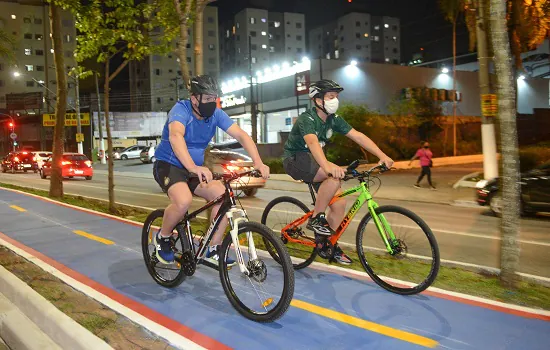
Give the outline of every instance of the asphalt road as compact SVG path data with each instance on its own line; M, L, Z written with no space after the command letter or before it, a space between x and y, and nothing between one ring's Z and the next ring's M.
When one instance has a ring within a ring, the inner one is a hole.
M438 240L442 259L464 263L498 268L500 246L499 219L492 216L483 208L468 208L441 204L379 199L379 205L399 205L411 210L424 219L432 229ZM520 240L521 248L520 272L550 278L550 256L547 252L550 245L550 220L543 217L522 219ZM167 198L152 179L129 177L120 175L115 179L116 202L150 208L163 208L169 203ZM273 199L280 196L292 196L309 205L311 201L307 192L286 191L262 189L254 198L241 198L242 203L252 220L259 221L265 206ZM97 173L91 181L77 179L67 180L64 183L66 193L103 199L107 199L107 177ZM36 174L0 174L0 182L45 189L49 188L49 181L43 180ZM366 212L364 207L357 215L339 242L355 245L356 230L359 222ZM205 202L197 197L193 202L192 210L197 209ZM140 167L136 165L136 169L145 169L151 165ZM404 222L402 228L408 228Z

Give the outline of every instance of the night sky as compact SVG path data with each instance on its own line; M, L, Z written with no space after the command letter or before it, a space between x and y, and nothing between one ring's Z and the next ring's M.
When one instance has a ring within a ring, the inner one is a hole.
M346 0L219 0L214 3L219 9L220 20L227 20L244 7L251 7L283 12L296 12L305 14L306 24L308 30L327 22L333 21L338 17L349 12L365 12L374 15L381 15L395 17L401 19L402 48L402 61L408 61L413 53L418 52L423 47L426 60L433 60L452 56L452 29L451 24L445 21L437 4L437 0L354 0L350 3ZM468 53L468 37L466 28L462 20L457 28L458 36L457 54Z

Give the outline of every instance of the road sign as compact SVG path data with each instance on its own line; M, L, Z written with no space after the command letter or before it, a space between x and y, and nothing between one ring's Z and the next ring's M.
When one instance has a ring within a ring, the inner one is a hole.
M76 141L77 143L84 142L84 134L82 133L77 133L76 136Z
M15 140L17 138L17 134L15 133L11 133L10 136L11 139Z
M65 113L65 127L77 126L77 113ZM43 114L43 126L50 127L55 126L56 121L55 114ZM81 113L81 126L90 126L90 118L89 113Z
M498 112L497 94L482 94L481 97L481 101L482 115L485 117L496 117Z

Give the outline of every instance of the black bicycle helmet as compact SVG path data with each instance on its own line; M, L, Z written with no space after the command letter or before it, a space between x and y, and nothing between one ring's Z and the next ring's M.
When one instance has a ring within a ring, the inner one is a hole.
M324 79L314 83L310 85L309 92L309 97L313 99L318 97L323 99L323 95L328 92L340 92L345 89L333 80Z
M192 77L190 87L191 94L196 95L203 95L201 94L219 96L220 90L218 83L216 79L208 75L201 75Z

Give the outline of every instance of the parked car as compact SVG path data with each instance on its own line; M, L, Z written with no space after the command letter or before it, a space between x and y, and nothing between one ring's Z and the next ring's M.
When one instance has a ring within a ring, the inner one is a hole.
M115 159L125 160L130 159L135 159L140 158L140 154L141 152L146 146L137 145L126 148L119 153L119 157L118 159L115 153L114 158Z
M30 153L32 153L37 163L38 167L38 169L41 169L45 161L46 161L52 156L52 152L46 151L34 151Z
M521 174L520 187L520 202L522 215L526 215L538 212L550 212L550 161L525 173ZM476 185L477 201L480 206L489 206L494 215L500 216L502 207L504 204L499 189L499 178L495 178L490 180L481 180Z
M155 154L156 146L147 146L141 151L140 156L140 160L144 163L154 163L155 159Z
M213 149L209 151L209 156L213 164L212 167L212 171L219 173L236 172L236 173L253 170L253 163L251 158L246 155L229 151L222 151L217 149ZM257 192L259 188L263 188L265 186L266 180L262 178L248 177L242 177L240 181L235 181L230 184L234 190L242 190L246 196L254 196Z
M4 174L8 171L15 173L18 171L28 172L29 171L33 171L36 173L38 170L38 166L36 161L32 153L28 152L10 152L2 161L1 166L1 170Z
M84 154L72 153L64 153L62 159L62 175L64 178L83 177L87 180L92 180L93 174L93 169L91 161ZM52 158L50 157L44 164L40 172L41 179L45 179L49 176L51 176L52 169Z
M120 153L126 149L125 147L113 147L113 151L114 159L120 159ZM106 159L108 159L108 155L107 154Z

